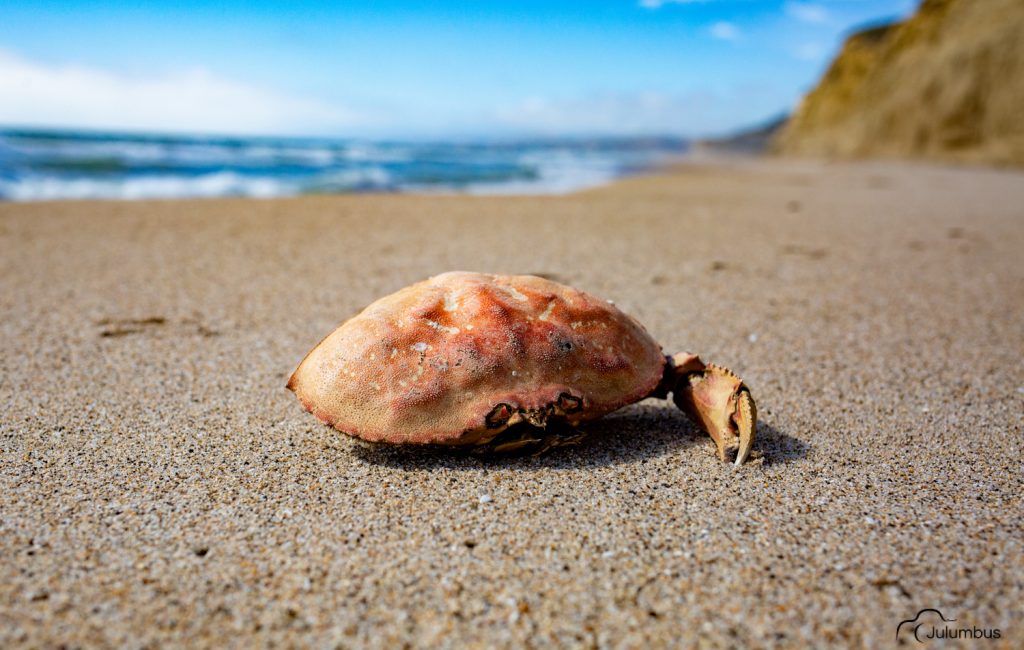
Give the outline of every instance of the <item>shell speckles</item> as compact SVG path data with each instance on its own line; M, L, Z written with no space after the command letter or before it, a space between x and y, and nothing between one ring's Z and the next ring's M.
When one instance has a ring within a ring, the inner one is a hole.
M495 441L498 452L538 443L544 448L577 439L564 431L658 392L667 376L666 359L659 346L639 323L610 304L573 288L534 276L497 276L453 271L419 282L375 302L335 330L306 356L288 383L305 407L321 420L346 433L374 443L482 446ZM511 439L494 440L509 429L528 428Z

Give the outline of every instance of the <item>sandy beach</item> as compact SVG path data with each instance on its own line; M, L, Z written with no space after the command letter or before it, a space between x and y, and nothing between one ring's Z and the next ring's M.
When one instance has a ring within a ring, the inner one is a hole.
M739 162L678 168L563 197L350 195L290 199L0 204L0 647L431 647L892 647L899 622L934 607L962 627L999 628L1002 637L984 647L1024 646L1024 363L1024 173L867 163ZM732 368L745 378L760 406L758 458L738 470L717 461L713 443L667 402L650 399L595 424L586 443L544 456L493 460L363 449L306 414L284 384L303 355L335 326L376 298L433 274L454 269L547 275L607 298L638 318L669 352L687 349Z

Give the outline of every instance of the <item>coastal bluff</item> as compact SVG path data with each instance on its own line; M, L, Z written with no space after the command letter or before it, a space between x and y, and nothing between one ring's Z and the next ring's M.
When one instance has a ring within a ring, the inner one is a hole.
M774 153L791 156L838 158L905 158L1002 165L1024 165L1024 3L1020 0L925 0L913 16L902 22L872 27L851 35L815 89L807 95L769 146Z

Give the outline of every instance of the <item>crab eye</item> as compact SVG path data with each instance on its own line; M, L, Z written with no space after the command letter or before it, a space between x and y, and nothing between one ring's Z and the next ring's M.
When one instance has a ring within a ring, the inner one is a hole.
M564 413L571 413L580 409L582 401L581 399L567 393L563 393L558 396L557 407Z
M498 403L486 417L486 426L489 428L496 428L504 425L512 415L512 407L503 403Z

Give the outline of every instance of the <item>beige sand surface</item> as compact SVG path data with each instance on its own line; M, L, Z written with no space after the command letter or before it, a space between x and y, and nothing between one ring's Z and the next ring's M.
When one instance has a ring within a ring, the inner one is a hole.
M1021 495L1024 385L1024 174L911 167L746 163L679 170L567 197L548 198L356 196L295 199L0 205L0 647L339 646L495 647L512 646L646 647L670 644L885 647L892 644L898 622L936 606L958 625L1001 628L1003 648L1024 644L1024 512ZM416 280L449 269L544 273L607 297L642 320L669 351L692 348L744 375L760 404L760 459L737 471L716 461L712 443L665 402L649 401L606 419L584 445L542 457L492 461L362 450L306 414L283 384L301 357L339 322L375 298Z

